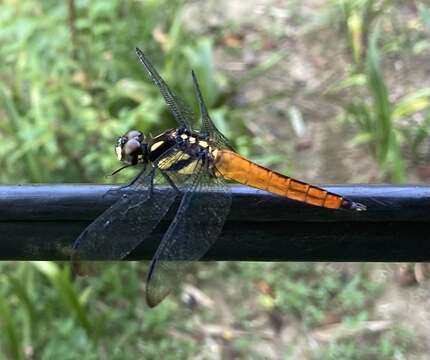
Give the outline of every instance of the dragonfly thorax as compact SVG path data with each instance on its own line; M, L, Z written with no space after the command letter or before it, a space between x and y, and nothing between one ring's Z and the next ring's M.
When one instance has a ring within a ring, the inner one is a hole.
M183 174L187 174L195 169L198 162L202 162L210 168L213 162L213 153L215 148L210 140L196 131L192 131L188 129L177 128L168 130L153 138L148 143L148 160L162 169L168 171L174 171ZM166 159L171 158L171 161Z
M119 160L128 165L136 165L140 163L144 164L150 162L157 163L163 158L174 148L183 153L182 160L187 159L187 163L193 160L203 161L210 165L213 161L216 148L209 139L198 132L179 128L168 130L148 140L141 131L133 130L118 138L116 149L117 156ZM181 164L186 163L182 161Z
M199 157L203 156L208 155L213 151L213 147L210 140L205 136L201 135L199 132L195 131L184 130L178 129L174 134L177 143L179 148L190 155Z

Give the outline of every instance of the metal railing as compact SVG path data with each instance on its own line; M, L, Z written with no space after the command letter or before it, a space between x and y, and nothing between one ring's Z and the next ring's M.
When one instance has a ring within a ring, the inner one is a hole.
M203 260L286 261L430 261L430 187L422 186L355 186L324 186L327 190L335 192L367 205L368 211L356 212L322 209L268 194L264 192L241 186L232 186L233 205L221 236ZM116 195L104 195L111 185L42 185L0 186L0 260L69 260L72 243L87 225L116 200ZM150 259L174 214L172 209L154 233L150 240L142 244L130 255L129 259Z

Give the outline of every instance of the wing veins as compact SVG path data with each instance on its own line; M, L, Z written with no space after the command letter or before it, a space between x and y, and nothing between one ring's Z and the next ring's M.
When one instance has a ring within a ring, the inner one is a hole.
M186 106L180 98L171 90L163 79L157 71L149 61L144 54L140 49L136 47L136 54L148 73L150 78L153 82L158 88L166 103L180 126L190 129L189 117L193 118L190 110L186 109Z
M228 188L224 186L223 180L218 178L212 178L207 171L206 164L200 161L200 168L195 169L196 175L190 188L183 196L180 206L175 217L164 236L151 263L147 278L147 289L146 296L147 302L151 307L156 305L168 295L170 288L176 284L177 277L184 272L188 262L201 258L218 238L230 208L231 202L231 195ZM216 190L213 185L217 185L220 191L216 192L206 190Z
M121 197L84 230L75 242L73 257L75 261L84 260L119 260L125 257L143 241L147 239L158 224L164 217L178 195L177 189L170 187L162 191L151 191L151 172L156 172L153 178L155 181L164 179L159 168L153 166L134 183ZM183 153L174 148L159 161L173 162L181 159ZM147 188L144 191L145 184Z
M202 119L202 123L200 131L202 135L204 135L215 141L220 146L234 151L234 150L229 141L218 129L210 117L208 112L207 107L203 98L197 78L194 71L192 71L193 86L195 93L199 106L200 112Z

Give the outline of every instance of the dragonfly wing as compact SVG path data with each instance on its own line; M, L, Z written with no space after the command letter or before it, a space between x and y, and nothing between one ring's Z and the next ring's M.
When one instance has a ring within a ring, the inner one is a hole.
M228 140L217 128L210 117L199 86L197 78L193 70L192 72L193 84L195 93L199 106L200 111L202 118L202 125L200 131L201 134L208 137L219 145L223 148L227 148L233 151L235 151L231 145Z
M191 129L190 121L193 121L194 117L192 112L184 102L184 101L177 96L169 87L149 61L144 54L139 48L136 48L136 53L139 59L144 66L154 84L157 86L171 112L180 126L189 129Z
M194 172L195 174L192 185L185 191L177 214L163 238L151 263L147 279L146 292L147 304L152 307L161 302L178 282L180 276L185 270L190 261L195 261L201 258L215 242L221 231L230 209L231 203L231 195L230 191L221 178L214 178L210 176L203 163L199 162Z
M118 260L125 257L141 242L147 239L153 230L165 215L173 203L179 192L171 186L161 190L153 189L152 194L150 190L153 184L166 182L162 173L156 168L150 168L148 172L140 175L124 193L120 199L104 212L84 230L74 244L73 261L86 260ZM181 160L183 153L174 149L163 155L159 164L167 167L171 164Z

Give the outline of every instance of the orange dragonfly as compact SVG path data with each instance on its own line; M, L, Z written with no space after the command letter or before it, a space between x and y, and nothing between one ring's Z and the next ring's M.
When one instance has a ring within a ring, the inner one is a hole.
M149 268L146 285L146 301L152 307L160 303L177 283L190 262L198 260L209 250L220 234L230 209L232 198L225 180L230 180L294 200L329 209L345 209L355 211L365 211L365 206L323 189L294 179L256 164L236 153L224 135L216 127L209 116L194 71L192 75L196 97L200 108L202 126L197 131L191 127L193 116L186 106L170 89L141 50L136 48L137 55L154 83L160 91L178 124L177 128L167 130L153 138L147 138L142 132L134 130L118 138L116 149L118 159L126 165L119 169L140 164L142 169L134 180L125 187L122 197L85 229L74 244L74 260L119 260L125 257L142 242L146 241L174 203L180 197L180 203L174 218L156 250ZM161 191L159 184L165 185Z

